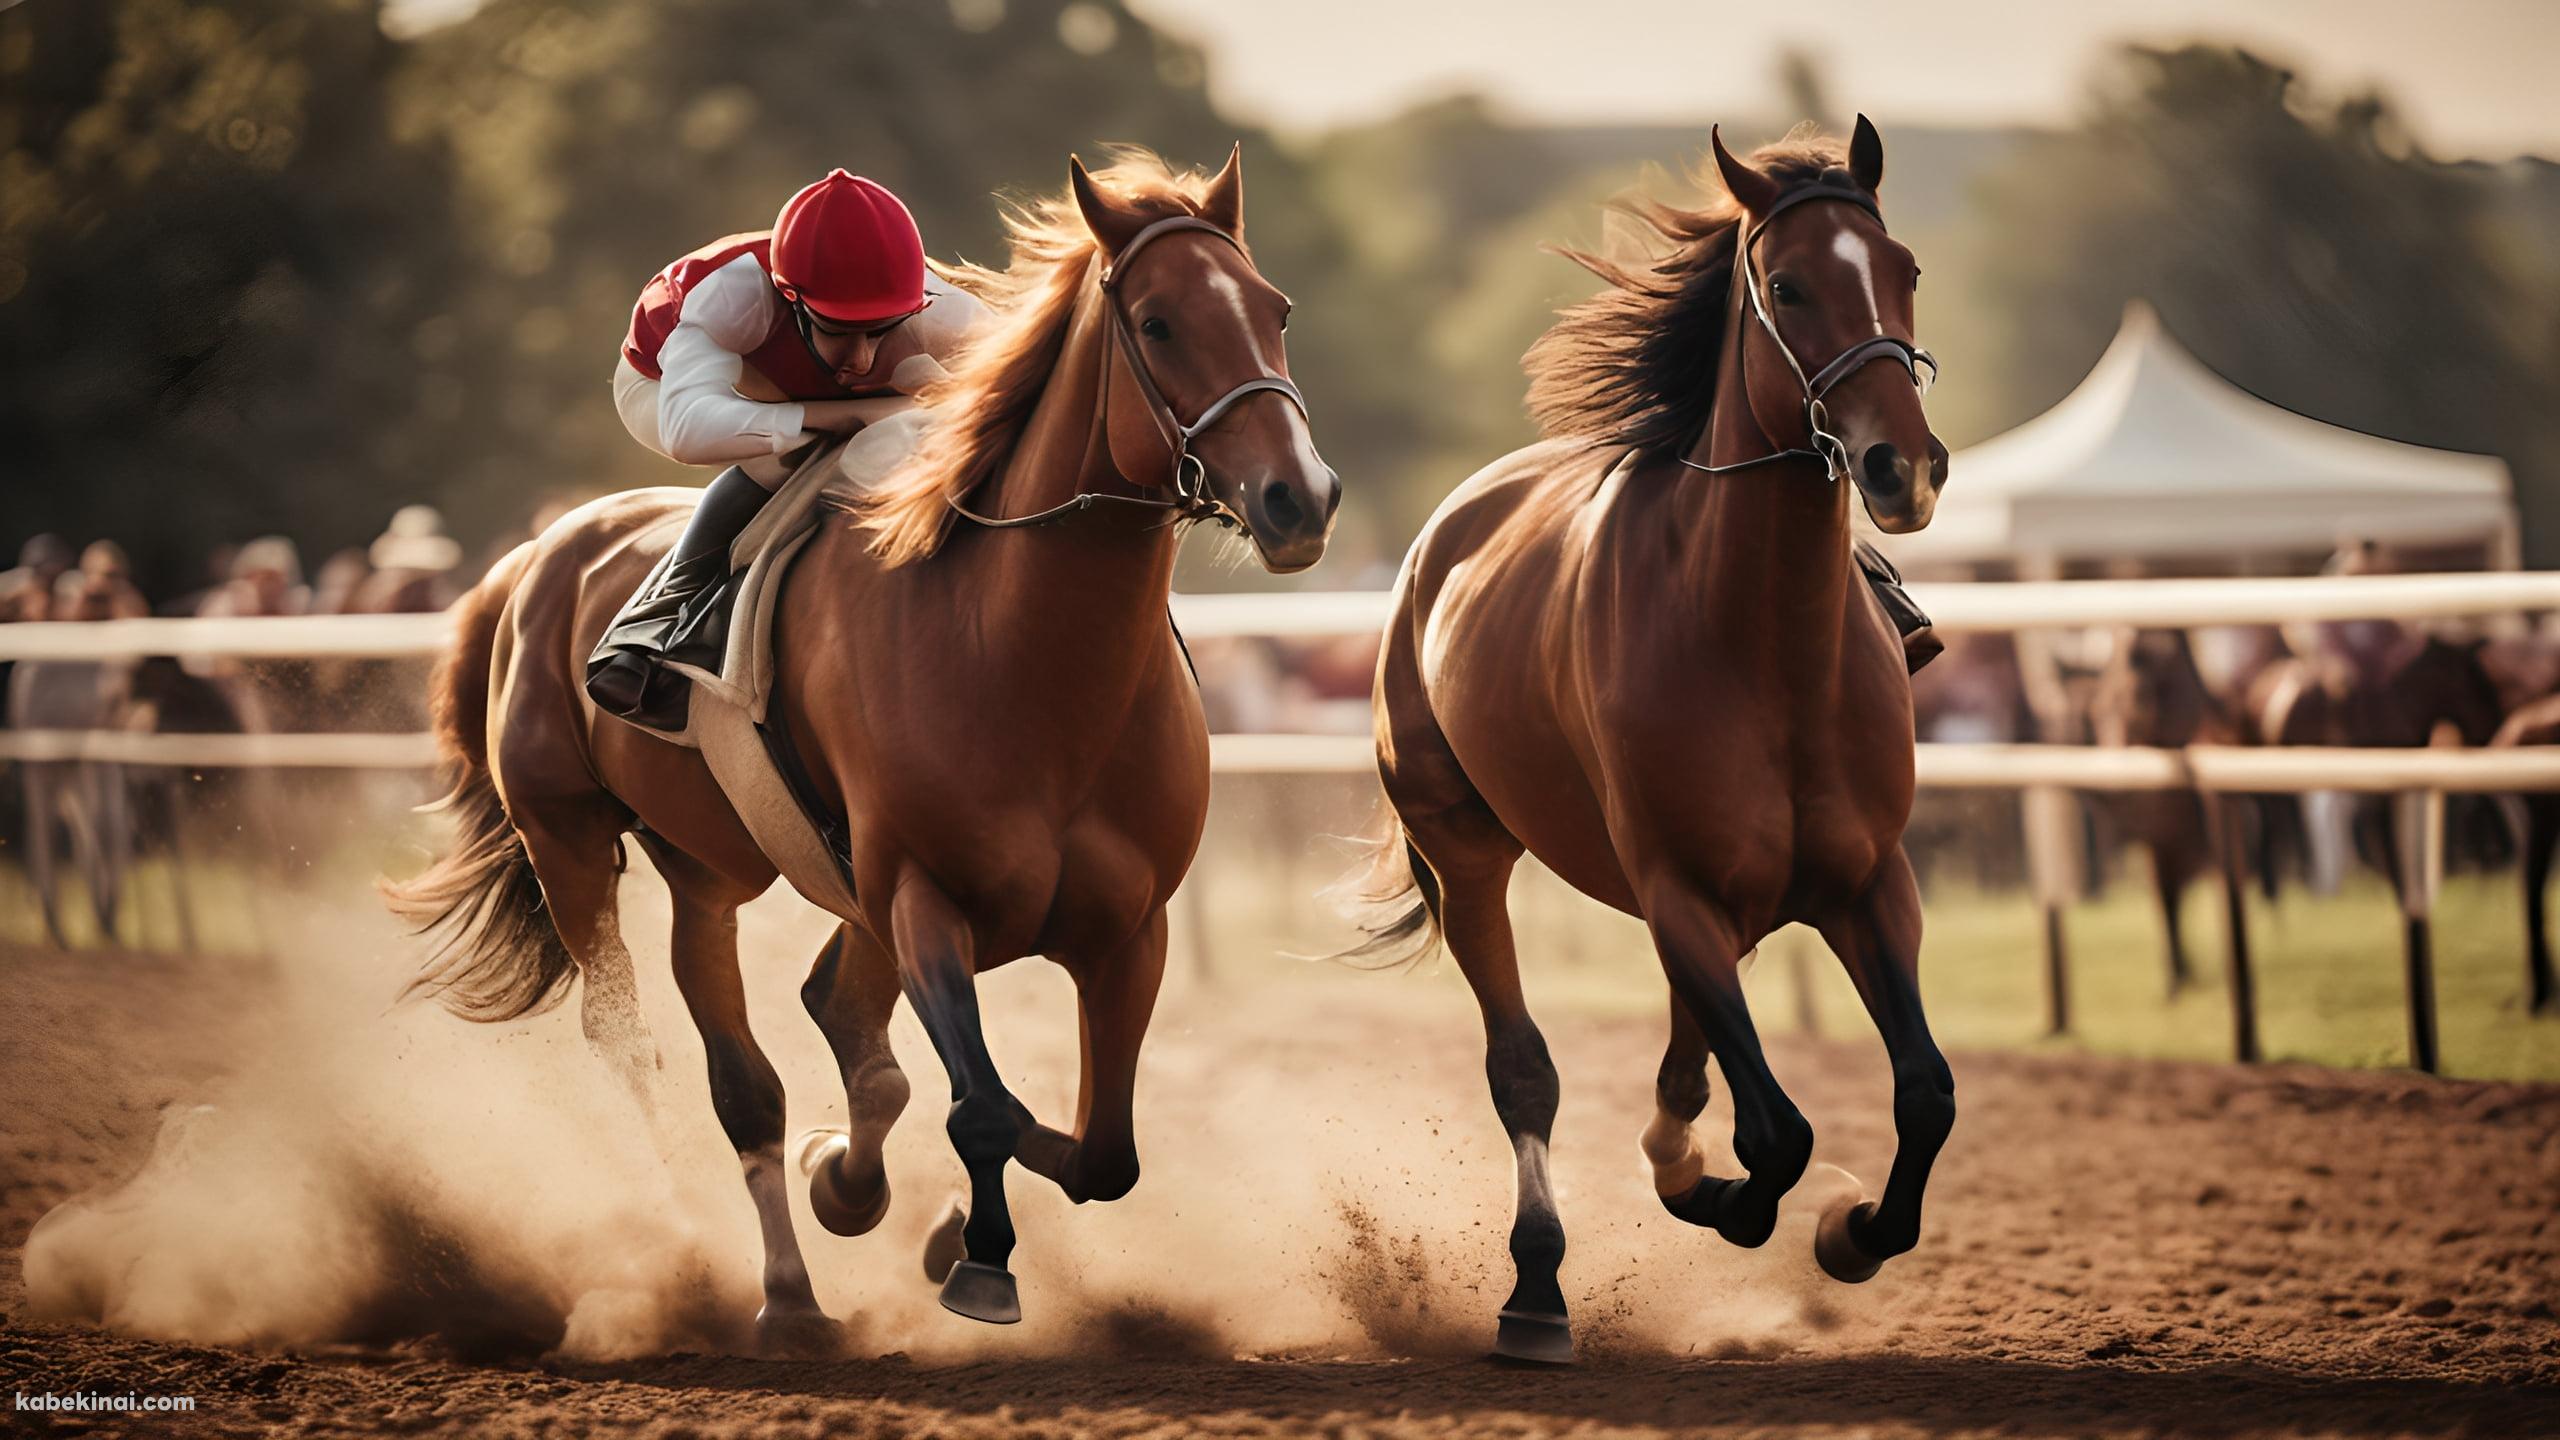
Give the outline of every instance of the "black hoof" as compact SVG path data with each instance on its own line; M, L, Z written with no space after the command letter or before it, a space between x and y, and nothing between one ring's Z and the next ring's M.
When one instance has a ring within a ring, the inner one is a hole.
M769 1305L759 1312L756 1322L757 1353L767 1358L792 1359L838 1359L844 1350L845 1338L841 1326L816 1309L779 1309Z
M1501 1359L1539 1365L1560 1366L1574 1364L1575 1357L1569 1322L1565 1317L1540 1315L1506 1309L1500 1312L1494 1356Z
M952 1266L940 1289L940 1304L953 1313L985 1323L1007 1325L1020 1322L1021 1317L1016 1280L1007 1270L963 1259Z
M1874 1277L1883 1262L1860 1249L1851 1232L1852 1220L1862 1223L1872 1220L1876 1207L1853 1192L1838 1197L1826 1208L1819 1221L1815 1242L1815 1256L1822 1270L1834 1280L1853 1285Z
M956 1198L927 1237L923 1251L922 1262L926 1279L941 1283L966 1256L964 1232L967 1218L965 1208Z
M1749 1179L1724 1177L1704 1176L1686 1195L1661 1198L1667 1211L1691 1224L1716 1231L1723 1239L1741 1248L1757 1248L1768 1240L1775 1227L1776 1207L1774 1199L1757 1214L1746 1211L1744 1202L1749 1198Z

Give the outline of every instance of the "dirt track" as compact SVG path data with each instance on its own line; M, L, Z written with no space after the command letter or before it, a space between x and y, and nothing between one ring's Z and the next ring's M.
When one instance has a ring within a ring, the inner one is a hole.
M1653 1203L1633 1153L1659 1043L1653 1023L1545 1017L1566 1089L1555 1148L1584 1366L1570 1373L1513 1371L1479 1359L1502 1288L1510 1164L1482 1090L1480 1032L1453 977L1298 974L1270 987L1174 987L1141 1072L1146 1179L1127 1202L1079 1209L1017 1180L1026 1325L992 1332L934 1310L911 1248L956 1172L934 1122L939 1078L909 1021L898 1036L918 1097L890 1147L900 1199L881 1233L842 1242L801 1221L823 1301L849 1324L849 1360L781 1363L727 1354L752 1303L753 1225L700 1093L698 1046L653 994L683 1153L666 1188L560 1014L492 1033L381 1005L398 968L386 927L354 912L329 918L329 944L275 963L0 953L0 1233L13 1256L53 1204L145 1172L28 1259L42 1283L0 1272L0 1387L194 1394L193 1432L696 1435L1652 1434L2464 1435L2560 1433L2560 1089L2314 1072L1960 1053L1958 1132L1940 1165L1922 1249L1862 1288L1822 1280L1809 1258L1818 1173L1766 1249L1743 1253L1668 1219ZM1891 1143L1880 1050L1864 1041L1778 1043L1773 1062L1819 1132L1819 1157L1880 1181ZM760 1031L791 1086L795 1127L842 1114L815 1032L782 1007L817 934L801 914L749 916ZM997 1052L1035 1110L1066 1109L1074 1057L1062 986L1012 971L989 982ZM28 1318L37 1299L82 1290L126 1333ZM645 968L654 949L645 899L632 927Z

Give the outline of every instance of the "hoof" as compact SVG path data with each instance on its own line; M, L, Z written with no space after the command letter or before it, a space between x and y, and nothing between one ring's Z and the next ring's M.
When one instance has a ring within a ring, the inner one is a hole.
M847 1186L841 1177L848 1164L851 1146L846 1136L832 1135L817 1144L802 1158L803 1170L809 1177L809 1196L813 1214L827 1231L842 1237L860 1237L877 1227L888 1211L891 1199L890 1185L876 1155L871 1156L865 1183Z
M778 1309L767 1305L756 1317L757 1352L765 1358L788 1359L832 1359L841 1357L846 1339L840 1326L817 1309Z
M1015 1278L1004 1269L963 1259L952 1266L940 1289L940 1303L952 1313L991 1324L1009 1325L1020 1322L1021 1315Z
M1881 1262L1860 1249L1851 1235L1851 1219L1868 1220L1875 1214L1875 1205L1852 1192L1835 1199L1825 1210L1818 1224L1815 1242L1815 1256L1821 1269L1834 1280L1852 1284L1864 1282L1878 1272Z
M939 1283L944 1281L966 1254L964 1234L967 1216L964 1206L955 1198L942 1218L927 1236L921 1259L926 1279Z
M1547 1366L1564 1366L1574 1363L1574 1347L1568 1320L1562 1316L1547 1316L1506 1309L1500 1312L1494 1356L1500 1359Z

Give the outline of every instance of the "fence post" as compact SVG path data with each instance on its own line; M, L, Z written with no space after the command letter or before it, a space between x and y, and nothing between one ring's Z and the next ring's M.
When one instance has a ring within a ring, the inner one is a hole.
M1799 936L1788 948L1792 991L1798 1030L1805 1035L1818 1036L1821 1032L1813 971L1818 951Z
M1211 928L1212 910L1205 892L1208 884L1205 867L1195 866L1178 888L1173 899L1173 907L1179 914L1185 936L1193 953L1192 965L1196 975L1202 982L1214 982L1216 978Z
M2030 886L2041 912L2047 993L2047 1034L2057 1036L2068 1034L2071 1028L2070 987L2063 907L2078 889L2076 809L2071 792L2049 787L2032 787L2021 790Z
M2205 791L2204 799L2214 826L2222 884L2228 952L2228 980L2232 1010L2234 1055L2237 1061L2251 1064L2261 1059L2252 963L2249 947L2246 900L2247 877L2242 858L2246 841L2243 801L2239 795Z
M2432 969L2430 916L2443 874L2445 799L2443 791L2425 790L2399 793L2392 797L2399 897L2404 919L2404 945L2411 1065L2430 1075L2439 1071L2435 994Z

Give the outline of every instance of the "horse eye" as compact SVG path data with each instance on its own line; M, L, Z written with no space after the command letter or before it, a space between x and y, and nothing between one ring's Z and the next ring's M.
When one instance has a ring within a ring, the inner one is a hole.
M1162 341L1170 339L1170 327L1162 318L1148 318L1141 323L1140 328L1142 334L1153 340Z
M1770 295L1773 303L1781 305L1795 305L1803 303L1805 295L1792 284L1783 280L1771 280L1770 285Z

